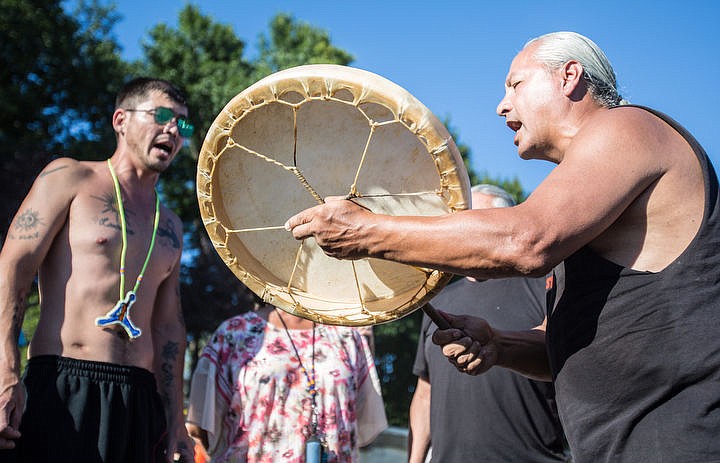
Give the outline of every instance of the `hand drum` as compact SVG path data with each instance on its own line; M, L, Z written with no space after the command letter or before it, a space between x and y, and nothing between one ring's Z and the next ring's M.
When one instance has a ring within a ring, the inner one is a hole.
M326 196L346 196L375 213L394 215L439 215L470 208L470 186L463 160L445 126L411 94L385 78L359 69L335 65L306 65L278 72L262 79L233 98L215 119L203 144L198 161L197 190L202 219L216 251L241 282L267 302L293 314L322 323L352 326L376 324L395 320L424 305L449 281L451 274L377 259L339 260L326 256L312 239L297 242L282 224L295 213L322 202Z

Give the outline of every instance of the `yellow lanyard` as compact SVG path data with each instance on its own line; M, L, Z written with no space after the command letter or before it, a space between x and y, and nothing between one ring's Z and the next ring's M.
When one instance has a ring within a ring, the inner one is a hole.
M159 221L159 197L155 191L155 213L152 236L148 252L143 265L132 290L125 293L125 266L127 247L127 229L124 209L119 182L109 158L107 162L114 186L118 204L118 214L120 219L122 236L122 242L120 266L120 283L119 288L120 298L117 304L107 313L105 317L99 317L95 320L96 326L103 327L114 324L119 324L124 328L130 338L134 339L140 336L142 331L133 324L129 316L129 312L130 308L135 301L137 292L148 264L154 247Z

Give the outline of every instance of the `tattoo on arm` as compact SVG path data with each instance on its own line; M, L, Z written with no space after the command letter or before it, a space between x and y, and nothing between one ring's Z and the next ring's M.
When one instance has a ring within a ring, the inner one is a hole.
M170 393L172 390L172 385L175 379L174 376L174 368L179 352L179 343L171 341L168 341L163 348L161 355L162 359L161 370L161 376L159 379L162 386L162 396L166 405L170 405Z
M13 317L11 331L14 338L12 339L17 339L19 338L24 318L25 309L25 302L23 299L15 309L13 313Z
M68 167L67 165L63 165L65 166L60 166L54 169L47 171L43 172L38 176L40 177L44 177L48 175L56 172L60 170L64 169Z
M39 238L39 225L45 225L44 220L39 216L39 212L29 208L17 216L13 225L13 230L8 235L10 239L27 240L34 240Z

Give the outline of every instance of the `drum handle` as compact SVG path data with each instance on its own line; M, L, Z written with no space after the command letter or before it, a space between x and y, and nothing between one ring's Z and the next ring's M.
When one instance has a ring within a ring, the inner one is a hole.
M422 308L426 315L435 323L438 328L443 330L450 329L451 327L448 321L429 303L426 303Z

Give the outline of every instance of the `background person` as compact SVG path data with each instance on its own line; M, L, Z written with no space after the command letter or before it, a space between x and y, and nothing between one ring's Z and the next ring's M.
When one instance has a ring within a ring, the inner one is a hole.
M214 462L248 462L252 463L293 462L304 463L307 443L313 436L324 442L329 463L357 462L359 454L358 448L370 444L387 425L378 377L367 342L357 329L319 324L287 313L268 305L262 305L259 309L226 320L218 328L202 352L192 379L188 415L188 429L208 450Z
M112 120L118 147L107 162L79 162L65 157L54 160L40 173L13 220L0 256L0 450L1 461L27 461L138 462L171 461L177 451L188 461L192 461L192 442L185 431L182 410L182 375L185 345L185 329L181 310L178 281L182 234L180 218L158 202L155 188L160 174L167 169L191 132L185 95L171 83L159 79L141 78L130 81L118 94ZM36 273L39 277L40 319L29 348L29 361L21 384L17 342L25 311L26 298Z
M452 321L456 329L472 328L475 340L455 329L436 333L434 339L460 368L478 373L495 364L510 367L534 378L554 379L559 413L574 457L578 462L631 461L720 461L720 342L716 328L720 310L720 201L717 175L702 147L687 131L665 115L648 108L621 104L614 72L602 50L588 38L572 32L558 32L530 41L512 61L497 111L514 133L514 142L522 159L545 159L558 165L524 202L515 207L465 211L438 217L395 217L373 214L347 201L337 200L300 212L285 224L297 240L312 237L331 256L354 259L370 256L487 279L514 276L541 276L553 270L546 338L541 332L506 333L484 330L468 318Z
M505 369L495 369L477 377L460 375L430 339L438 327L424 314L413 372L418 378L410 409L410 463L422 463L432 446L432 461L446 463L476 461L491 463L520 462L534 463L567 461L563 446L563 434L554 401L554 391L551 383L532 380ZM464 278L449 285L431 303L446 313L478 316L503 329L527 329L543 324L545 315L545 278L512 278L478 281L472 278ZM514 201L508 193L495 185L477 185L472 188L472 204L475 209L514 206Z

